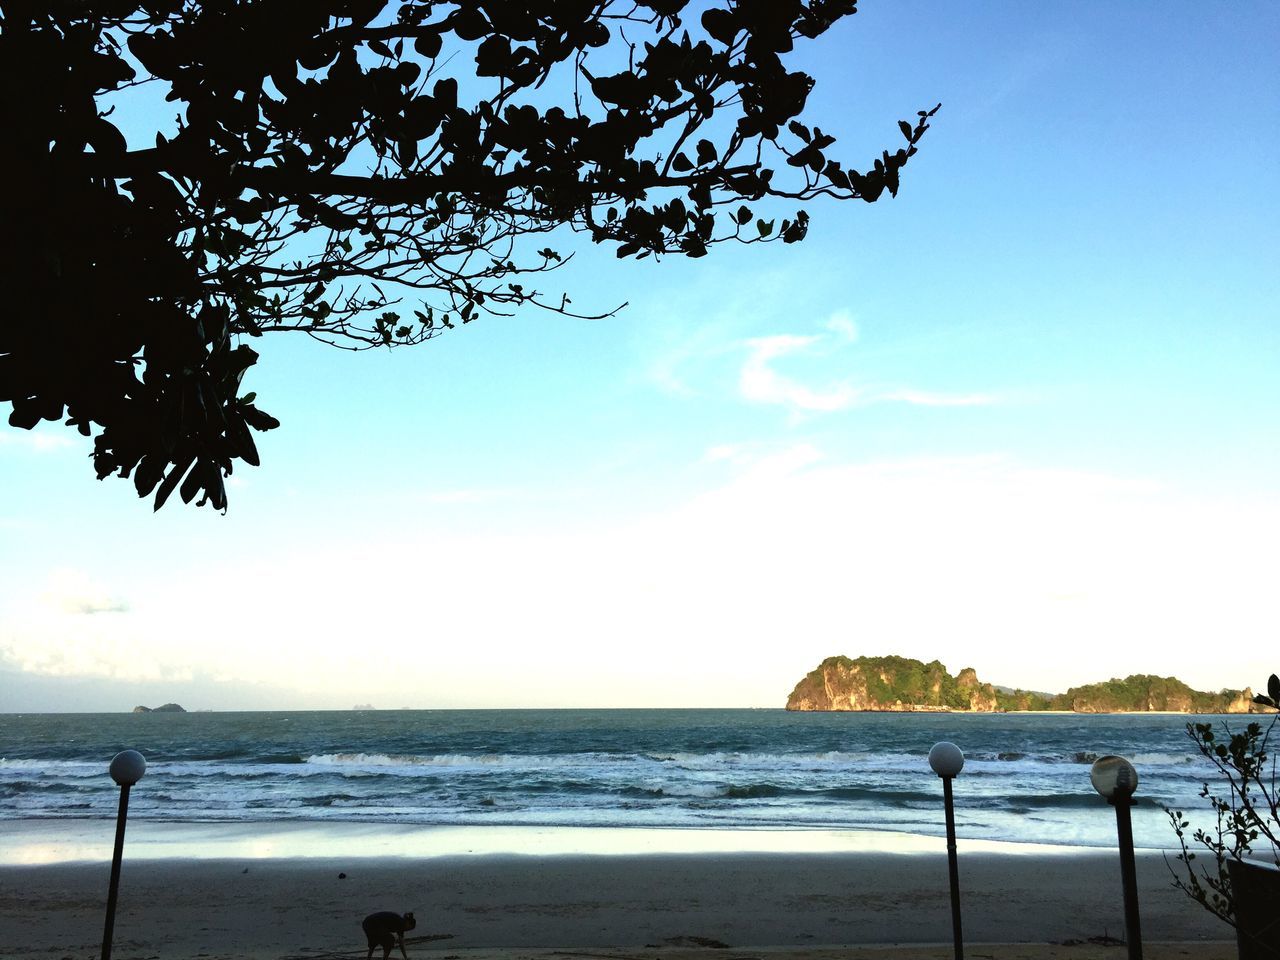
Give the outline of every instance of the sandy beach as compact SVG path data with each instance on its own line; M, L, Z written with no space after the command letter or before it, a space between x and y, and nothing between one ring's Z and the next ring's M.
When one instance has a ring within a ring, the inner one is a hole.
M892 956L949 958L951 933L945 856L938 853L729 853L703 852L694 854L486 855L428 857L126 858L115 930L115 958L281 959L365 956L359 920L373 910L415 911L419 927L407 938L410 957L441 959L600 957L686 959L695 956L807 958ZM1056 856L973 853L962 848L961 875L967 956L983 960L1123 958L1118 862L1112 852L1082 852ZM0 865L0 954L6 957L92 958L100 947L109 866L102 861ZM1215 960L1235 955L1230 931L1172 889L1160 854L1139 855L1143 932L1149 958Z

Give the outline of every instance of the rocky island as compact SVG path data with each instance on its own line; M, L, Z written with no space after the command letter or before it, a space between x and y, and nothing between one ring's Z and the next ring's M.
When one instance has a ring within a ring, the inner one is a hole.
M980 681L973 667L966 667L953 677L940 661L925 662L900 656L862 657L831 656L798 682L785 703L788 711L962 711L966 712L1055 711L1086 713L1159 712L1200 713L1249 713L1255 710L1251 688L1208 693L1194 690L1176 678L1139 675L1071 688L1059 695L999 687Z
M183 713L187 712L183 707L176 703L166 703L155 708L151 708L141 705L135 706L132 711L134 713L150 713L154 712L171 713Z

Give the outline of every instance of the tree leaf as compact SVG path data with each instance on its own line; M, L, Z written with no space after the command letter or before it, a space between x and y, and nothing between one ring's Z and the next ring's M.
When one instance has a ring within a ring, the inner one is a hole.
M201 463L197 461L195 465L187 474L180 487L180 495L184 503L190 503L202 487L201 479L202 475Z
M439 54L442 48L442 36L438 33L425 33L415 38L413 46L416 52L423 57L434 60Z
M157 489L152 512L159 510L165 503L179 482L187 472L195 459L194 455L189 455L171 467L169 471Z
M727 46L732 44L738 30L737 19L734 11L720 8L707 9L702 15L701 22L703 27L712 38Z

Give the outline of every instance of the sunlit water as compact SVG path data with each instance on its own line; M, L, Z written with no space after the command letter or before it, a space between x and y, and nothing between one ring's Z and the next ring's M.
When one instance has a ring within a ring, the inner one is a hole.
M1199 787L1212 771L1185 736L1187 717L1164 715L799 714L775 710L552 710L53 715L0 715L0 820L113 818L118 793L106 774L107 761L119 749L138 748L149 758L146 777L131 793L131 821L410 824L441 826L695 828L723 830L881 830L933 837L942 835L941 786L924 759L933 742L953 739L968 758L955 786L957 826L961 838L1101 847L1115 842L1114 815L1089 786L1089 765L1097 756L1115 752L1133 759L1141 777L1133 827L1138 846L1169 847L1174 841L1162 804L1204 817ZM1198 718L1240 727L1248 717Z

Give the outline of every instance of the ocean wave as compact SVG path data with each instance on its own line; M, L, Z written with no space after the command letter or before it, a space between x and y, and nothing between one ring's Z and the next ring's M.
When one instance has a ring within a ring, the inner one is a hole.
M523 753L494 753L472 754L455 753L435 754L396 754L345 752L309 755L304 759L303 764L318 767L347 769L439 767L450 768L483 767L530 767L547 768L615 763L619 761L634 760L637 755L617 755L594 753L527 754Z
M93 793L97 788L79 783L69 783L57 781L44 781L17 780L0 782L0 798L25 794L48 794L52 795Z
M1137 767L1152 766L1171 766L1176 767L1201 763L1203 759L1198 753L1187 752L1183 753L1153 753L1134 753L1128 757Z
M1199 784L1207 772L1182 732L1180 719L898 715L808 716L765 711L644 712L401 713L202 716L199 737L148 723L148 772L131 796L131 817L156 821L273 821L747 828L901 829L932 833L940 831L942 784L927 766L927 749L939 739L954 740L968 757L954 788L961 836L1069 842L1114 842L1114 826L1088 781L1089 765L1102 753L1124 753L1138 766L1141 781L1134 833L1151 837L1169 833L1157 801L1190 811L1200 809ZM114 816L118 794L106 771L108 757L140 729L132 717L7 721L0 737L0 819Z
M297 798L302 806L330 806L346 804L363 804L369 799L346 793L333 793L316 796L306 796Z
M78 779L101 778L106 781L109 776L108 771L109 763L96 761L28 759L22 758L0 758L0 776L8 776L11 772L18 773L28 770L39 775L63 779L74 778Z

